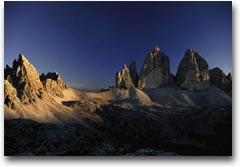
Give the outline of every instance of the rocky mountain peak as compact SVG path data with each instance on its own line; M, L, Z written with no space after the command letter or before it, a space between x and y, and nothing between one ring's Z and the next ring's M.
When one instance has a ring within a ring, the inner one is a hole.
M186 50L185 55L186 56L191 56L194 57L192 56L199 54L193 49L190 48Z
M209 74L211 83L221 89L226 90L224 91L228 91L232 90L232 79L231 74L230 72L227 76L223 71L223 70L218 67L216 67L214 68L209 70Z
M19 54L18 61L20 63L29 63L28 59L22 54Z
M44 86L44 89L48 92L58 96L61 97L63 96L62 91L63 89L67 89L68 87L57 72L49 72L46 74L43 73L40 77L40 79Z
M153 55L155 55L159 53L160 52L160 48L156 46L157 47L154 47L151 51Z
M132 80L129 69L128 68L126 64L124 64L124 65L121 71L120 71L116 73L115 82L115 86L116 88L125 89L129 89L134 86Z
M33 103L42 98L47 91L48 91L55 94L53 95L57 95L61 96L62 94L62 90L66 88L67 88L67 86L63 81L60 76L57 72L49 73L46 75L39 76L39 75L36 69L28 60L23 54L20 54L17 60L15 59L13 62L12 68L7 65L4 71L4 78L6 81L6 88L4 93L6 94L6 98L10 99L17 99L15 98L8 98L13 96L8 96L9 92L9 91L6 90L16 90L16 97L24 104L29 104Z
M26 104L32 103L42 96L43 86L41 82L37 71L33 65L29 63L29 62L26 57L22 54L20 54L17 61L16 58L13 62L12 68L8 66L6 66L5 71L5 79L8 80L17 91L17 96L20 100L22 102Z
M156 48L151 49L147 56L147 57L144 62L144 63L140 72L139 79L138 87L141 89L144 88L157 88L157 87L169 84L170 80L170 76L169 59L167 55L166 56L163 52L162 53L158 47L154 47Z
M208 82L209 78L208 69L209 68L207 63L205 59L199 55L196 51L192 49L188 49L185 53L185 54L178 67L177 73L176 77L177 83L180 87L190 90L194 90L197 89L199 90L208 88Z

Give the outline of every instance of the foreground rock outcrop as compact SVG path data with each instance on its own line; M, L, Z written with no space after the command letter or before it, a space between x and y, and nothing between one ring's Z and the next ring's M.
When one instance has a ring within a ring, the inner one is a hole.
M230 72L226 77L226 75L223 71L223 70L217 67L214 68L209 70L210 80L212 84L213 84L219 88L226 91L231 91L232 89L232 77Z
M98 145L102 142L101 136L85 127L78 124L71 125L71 124L66 125L54 124L42 124L31 120L23 119L14 119L10 120L5 120L5 132L4 136L5 142L4 141L5 146L4 151L5 156L47 156L60 155L90 155L94 153L96 156L95 149L96 145Z
M205 59L198 54L198 52L197 52L192 49L188 49L185 54L178 67L176 78L177 84L182 88L189 90L201 90L205 89L209 87L209 81L208 83L209 77L208 71L209 67Z
M179 108L165 108L158 106L151 107L142 105L134 106L123 103L113 103L109 105L104 105L97 109L95 113L101 121L90 122L97 129L94 130L78 124L46 124L24 119L19 119L5 120L4 124L5 130L4 129L5 148L4 153L6 156L21 155L95 155L128 155L136 152L139 156L139 150L146 148L150 148L156 150L163 150L160 152L171 152L178 155L226 155L230 156L232 153L232 119L231 108L217 109L206 109L186 108L180 111Z
M169 65L169 58L162 52L160 50L157 46L150 51L145 60L141 70L140 72L138 86L140 89L147 88L155 88L169 84L171 80L171 77Z

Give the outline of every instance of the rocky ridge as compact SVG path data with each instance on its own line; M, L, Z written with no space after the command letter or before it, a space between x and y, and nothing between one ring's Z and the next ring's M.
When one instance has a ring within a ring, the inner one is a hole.
M20 100L22 103L27 104L33 103L43 96L43 86L42 82L41 82L37 71L32 64L29 63L29 62L23 54L20 54L18 60L13 60L13 64L11 69L8 65L4 70L5 74L4 78L10 83L7 85L11 84L17 91L17 96Z
M136 62L132 61L129 67L125 66L122 71L117 73L116 78L116 82L115 87L121 89L130 89L133 84L135 88L142 89L154 89L162 87L170 87L174 86L185 90L192 91L207 90L213 85L225 91L231 91L232 87L231 85L232 81L231 74L225 75L223 71L219 68L209 70L208 62L196 51L192 49L188 49L185 53L178 67L176 75L174 75L170 72L169 61L168 56L163 53L159 48L160 47L155 47L149 52L143 64L143 65L139 75L136 68ZM122 72L126 70L128 72ZM122 77L124 73L125 77Z
M232 110L231 106L232 98L224 91L215 86L211 79L211 74L206 81L208 87L199 87L199 83L206 82L203 78L207 78L206 65L201 66L202 59L197 56L195 52L185 54L187 61L182 64L180 69L186 69L185 73L179 72L180 79L171 74L167 67L167 58L163 56L159 49L155 48L150 55L151 60L154 65L147 63L143 77L143 88L139 87L139 79L135 62L131 62L129 66L124 65L122 70L116 74L116 86L99 92L84 92L75 90L66 85L57 72L39 75L36 69L23 55L19 55L19 60L15 60L12 67L6 66L5 71L4 90L5 144L5 155L167 155L231 155L232 129ZM187 87L190 85L182 83L192 83L195 87ZM232 76L230 74L225 77L230 81ZM155 81L147 81L154 77Z
M13 61L13 63L12 68L8 66L4 69L5 88L4 91L6 104L7 102L9 105L9 98L12 99L14 98L16 100L12 100L13 104L18 98L21 103L26 104L32 104L46 96L46 93L49 92L53 93L57 95L62 95L61 93L63 89L67 89L67 85L65 84L61 78L58 73L54 72L55 73L48 73L47 75L43 74L40 77L36 69L27 59L23 54L20 54L18 59ZM8 91L11 90L13 91Z
M43 84L44 88L46 91L51 93L57 96L63 97L61 96L63 96L62 91L63 89L67 89L68 88L67 83L66 85L60 76L57 72L49 72L46 74L43 73L40 77L40 79Z

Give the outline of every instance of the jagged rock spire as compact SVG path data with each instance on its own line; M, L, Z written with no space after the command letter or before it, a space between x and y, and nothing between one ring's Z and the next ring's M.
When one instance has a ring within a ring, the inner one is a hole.
M209 85L208 84L209 77L208 70L209 67L205 59L198 54L198 52L197 52L192 49L188 49L185 53L185 54L178 67L177 73L176 76L177 84L181 87L189 90L200 89L204 89L208 88Z
M63 89L67 89L68 87L57 72L48 72L45 76L44 72L40 77L40 81L41 80L44 86L44 89L48 92L58 96L61 97L63 96L62 91Z
M41 98L43 89L43 86L39 78L38 72L32 64L30 64L26 57L22 54L20 54L17 61L16 58L13 62L13 64L12 68L8 67L6 67L6 71L5 76L9 78L6 79L11 82L14 88L16 88L18 97L22 103L27 104L35 102L38 98Z
M125 89L129 89L134 86L132 82L132 81L131 77L130 72L126 64L124 64L124 65L121 71L120 71L116 73L115 82L115 86L116 88Z
M160 86L168 85L170 82L170 76L169 59L167 55L166 55L162 52L161 51L159 47L156 47L152 49L151 50L148 54L146 59L145 59L144 63L140 72L138 86L140 89L145 88L156 88Z
M62 89L68 88L67 87L67 86L63 81L58 73L54 72L55 73L48 73L47 75L41 76L41 81L39 75L36 69L28 60L23 54L20 54L17 60L15 59L13 62L12 68L7 65L5 69L4 70L4 79L6 80L5 85L8 87L4 90L16 90L16 95L23 104L30 104L35 102L42 98L46 92L51 93L54 95L62 95ZM6 98L12 96L8 96L9 92L5 91ZM13 103L8 103L11 104Z

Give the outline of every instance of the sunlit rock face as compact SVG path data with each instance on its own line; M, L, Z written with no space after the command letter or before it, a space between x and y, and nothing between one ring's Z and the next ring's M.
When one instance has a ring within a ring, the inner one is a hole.
M41 75L40 78L44 86L44 89L48 92L58 96L60 97L64 96L62 94L62 90L68 88L67 86L61 78L59 74L56 72L48 72L46 75L44 74Z
M232 77L230 72L227 76L226 76L222 69L221 69L217 67L214 68L209 70L209 74L211 83L218 87L219 88L223 90L230 91L232 88Z
M131 78L130 72L127 66L125 65L124 65L121 71L117 72L115 79L115 86L116 88L125 89L129 89L134 86L134 85Z
M209 86L209 81L208 83L209 77L208 71L209 67L205 59L202 57L195 51L191 49L188 49L185 53L185 54L178 67L176 78L177 84L182 88L189 90L200 90L207 89Z
M162 86L167 85L170 83L171 77L169 65L169 58L162 52L160 50L157 46L150 51L145 60L141 70L140 73L139 77L138 88L142 89L145 88L156 88Z
M43 93L43 87L42 82L41 82L37 71L33 65L29 63L29 62L23 54L20 54L18 60L14 60L12 68L11 69L8 65L4 70L5 74L4 79L8 81L8 83L12 85L17 91L17 96L20 100L21 102L25 104L34 103L37 99L42 97ZM6 95L9 92L5 92Z
M9 108L16 109L18 103L28 104L32 104L45 97L46 93L52 93L53 95L62 96L62 90L67 88L67 86L61 78L59 74L56 72L51 73L47 73L47 75L43 74L40 77L36 69L27 59L23 54L20 54L18 59L13 61L12 68L7 65L4 71L4 99L5 103Z
M7 107L11 109L18 110L19 102L19 100L17 96L17 91L8 80L4 80L4 103Z

